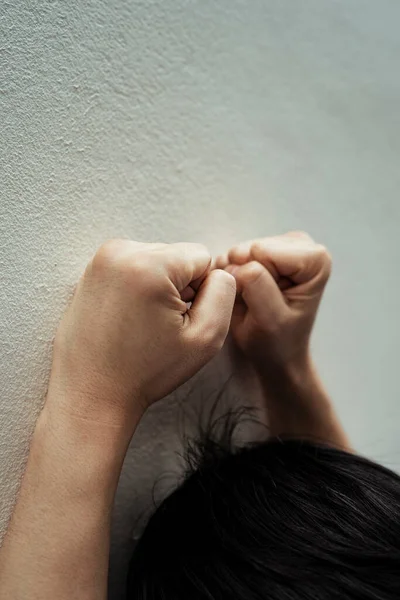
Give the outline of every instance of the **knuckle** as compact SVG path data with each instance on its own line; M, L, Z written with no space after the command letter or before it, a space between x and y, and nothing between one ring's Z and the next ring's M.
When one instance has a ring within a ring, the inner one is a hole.
M145 283L145 288L148 289L152 288L152 283L156 278L156 268L152 263L149 251L143 250L139 252L133 251L129 244L129 240L119 239L109 239L100 246L92 260L91 267L92 271L101 275L103 278L107 276L116 277L120 280L129 284L134 282L135 286L140 286L142 282Z
M288 232L287 236L288 235L293 237L297 237L306 240L311 241L312 239L310 235L306 231L302 230L295 230Z
M247 264L245 269L243 269L242 277L242 281L243 285L253 284L261 277L264 271L264 268L262 264L256 261L252 261Z
M230 276L228 277L225 276L225 283L227 290L230 290L230 292L232 295L234 297L236 293L237 287L236 281L233 275L227 274Z
M251 247L251 251L256 251L263 250L265 245L265 242L267 238L262 238L264 239L258 239L252 242Z
M192 242L179 242L181 243L171 244L171 247L181 252L191 254L195 254L207 256L211 261L211 255L209 250L205 244Z
M317 250L319 255L325 264L331 265L332 263L332 256L330 252L325 245L321 244L317 244Z
M208 248L205 244L199 243L191 243L190 245L193 249L197 249L198 251L208 255L211 256Z
M332 256L326 246L322 244L316 244L316 250L323 269L323 271L327 279L329 277L332 270Z
M98 249L95 254L92 260L92 267L96 270L102 271L107 270L115 266L118 261L121 251L122 247L126 244L126 240L118 239L109 239L102 244Z
M208 260L209 265L211 265L212 261L212 256L207 246L203 244L199 243L194 243L196 244L191 244L194 253L197 253L200 257L200 255L204 257L204 258Z
M151 259L146 253L141 253L140 255L136 255L132 260L126 261L120 265L120 272L124 279L131 284L142 293L152 293L158 281L158 271L157 267Z

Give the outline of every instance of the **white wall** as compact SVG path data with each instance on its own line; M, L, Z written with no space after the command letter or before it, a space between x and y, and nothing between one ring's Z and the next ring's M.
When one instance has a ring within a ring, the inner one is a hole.
M391 466L400 466L398 379L398 272L400 115L399 111L400 3L396 0L218 0L47 0L2 1L0 8L0 229L0 427L1 528L6 522L23 466L33 422L44 397L51 355L51 340L73 284L98 245L111 236L168 241L184 240L203 241L215 252L240 239L302 228L329 246L335 259L334 273L318 322L314 343L321 371L357 449ZM122 588L126 550L137 518L142 516L154 478L164 474L175 465L174 450L179 447L176 400L157 407L140 430L126 466L116 508L111 579L115 598ZM203 400L194 392L192 402Z

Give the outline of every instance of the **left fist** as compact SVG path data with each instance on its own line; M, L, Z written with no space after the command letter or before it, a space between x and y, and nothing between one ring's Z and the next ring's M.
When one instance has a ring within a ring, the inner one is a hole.
M144 411L149 405L165 396L191 377L220 350L228 333L236 292L236 284L233 276L222 270L210 270L211 256L203 245L189 243L161 244L141 243L123 239L115 239L104 242L87 266L79 281L72 300L61 321L54 342L53 362L48 395L66 411L83 418L107 419L117 411L123 418L136 411Z

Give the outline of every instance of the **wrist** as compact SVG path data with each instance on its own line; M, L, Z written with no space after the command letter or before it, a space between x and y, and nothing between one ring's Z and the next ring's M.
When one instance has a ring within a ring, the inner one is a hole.
M92 427L94 436L97 428L99 431L114 430L119 430L122 437L131 437L147 406L140 389L135 383L136 378L132 375L127 386L126 380L121 375L100 373L92 368L90 364L71 365L60 340L54 348L52 365L49 382L46 404L54 415L55 420L66 420L71 425L81 425L85 428Z
M261 382L270 419L280 422L278 427L289 424L293 429L293 421L300 422L308 422L330 409L330 402L323 388L309 352L308 351L292 360L282 363L271 365L259 372Z
M65 369L60 366L61 361L54 355L45 406L48 413L48 417L55 426L69 429L73 435L83 434L90 431L93 441L102 440L104 435L112 442L121 442L127 439L128 444L134 432L145 411L145 405L139 394L127 390L111 379L95 377L85 371L74 377L70 372L65 373Z
M301 384L305 379L309 380L316 377L316 371L309 348L307 347L300 353L285 361L278 361L270 360L255 366L257 372L262 384L271 387L275 384L280 386L283 383L289 383L293 385Z
M346 450L350 450L350 443L338 419L331 401L317 372L309 351L293 360L263 370L260 375L268 413L270 432L272 436L286 436L301 439L309 439L315 442L325 443Z
M63 474L66 488L70 486L79 488L99 494L104 491L107 496L115 492L123 462L131 437L129 430L115 424L95 422L62 410L56 404L51 402L52 398L47 398L46 403L37 420L33 436L31 448L39 458L45 456L52 460L59 468Z

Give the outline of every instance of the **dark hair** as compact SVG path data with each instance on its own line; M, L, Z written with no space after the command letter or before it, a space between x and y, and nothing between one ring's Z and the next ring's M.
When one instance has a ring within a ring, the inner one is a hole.
M128 600L391 600L400 599L400 477L386 468L359 456L318 444L296 440L272 440L234 449L225 447L209 438L188 451L189 471L184 481L159 507L151 518L134 552L129 569L127 595Z

